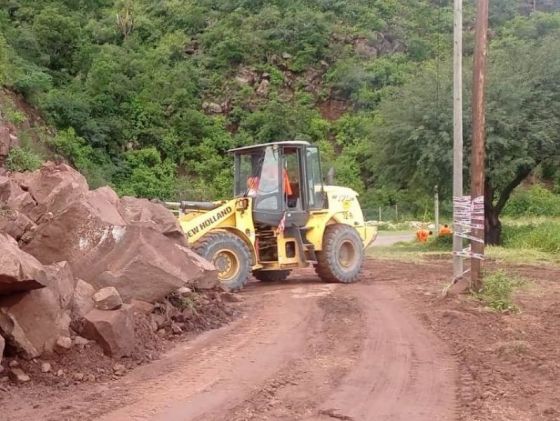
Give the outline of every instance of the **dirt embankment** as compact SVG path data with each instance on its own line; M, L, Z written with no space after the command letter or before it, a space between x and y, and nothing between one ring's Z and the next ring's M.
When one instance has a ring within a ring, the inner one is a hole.
M460 420L471 421L509 421L560 420L560 405L558 401L560 394L560 335L560 269L552 267L514 266L499 266L494 263L486 264L489 271L499 268L528 279L528 283L515 294L515 303L520 308L518 312L503 314L486 309L469 295L445 300L440 299L441 290L449 281L452 272L450 263L445 261L422 264L380 261L370 261L367 266L373 282L386 282L397 288L420 318L450 347L459 371L457 387L458 415Z

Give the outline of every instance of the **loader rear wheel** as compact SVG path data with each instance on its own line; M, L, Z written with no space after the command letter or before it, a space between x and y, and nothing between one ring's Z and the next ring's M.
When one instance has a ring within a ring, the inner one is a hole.
M249 277L251 264L250 250L244 241L234 234L227 232L214 232L204 236L195 244L194 249L197 253L214 264L218 271L218 277L222 285L230 290L237 290L242 289Z
M267 270L265 271L261 270L252 272L254 277L258 280L262 282L280 282L286 280L292 270Z
M364 257L364 250L361 238L356 230L352 226L341 224L329 225L325 232L323 242L323 251L316 251L317 259L317 263L315 269L320 278L326 282L336 282L349 283L356 282L359 278L363 263Z

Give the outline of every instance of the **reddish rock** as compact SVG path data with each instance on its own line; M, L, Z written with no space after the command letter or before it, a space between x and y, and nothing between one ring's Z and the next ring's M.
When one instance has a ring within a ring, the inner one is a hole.
M149 226L133 225L125 227L113 227L94 251L77 262L75 272L77 276L91 283L94 287L99 288L113 285L118 290L123 300L128 301L133 298L153 303L163 298L170 293L182 286L204 280L205 285L212 283L217 284L217 275L214 266L197 255L190 249L176 244L160 233Z
M75 271L78 262L93 251L107 236L115 235L125 223L114 205L98 192L92 192L83 196L81 200L73 202L62 211L54 215L51 220L42 222L38 227L29 243L23 246L24 250L33 255L44 264L49 264L61 261L68 261Z
M116 358L120 358L126 356L130 356L134 350L136 338L135 337L134 324L132 314L128 306L124 306L118 310L108 311L95 309L88 313L84 318L84 328L81 334L86 338L94 340L101 346L106 354Z
M0 364L1 364L3 356L3 354L5 346L5 342L4 338L0 335ZM1 369L0 371L1 373Z
M31 380L29 376L20 368L11 368L9 372L8 373L10 379L15 382L19 383L23 383L28 382Z
M0 296L17 292L41 288L48 284L47 277L42 265L32 256L19 249L15 240L11 237L5 234L0 234Z
M51 162L47 162L38 170L31 173L20 176L16 178L22 188L28 191L37 205L28 215L32 220L37 221L45 214L49 212L55 215L63 210L70 204L75 201L80 199L88 193L88 187L87 182L82 175L67 164L56 164Z
M76 284L69 262L63 261L44 267L47 275L49 288L55 291L59 299L60 308L67 310L71 309Z
M54 291L49 288L43 288L37 290L15 294L0 299L0 330L7 341L26 358L35 358L46 352L52 352L55 344L59 336L69 336L69 327L70 319L68 315L60 306L60 299Z
M28 192L23 190L14 177L10 178L6 176L0 176L0 203L4 204L3 208L21 212L27 216L36 207L36 203Z
M95 305L93 300L93 296L95 292L94 287L81 279L78 279L74 291L72 301L71 310L72 320L79 320L83 318L86 314L93 310Z
M186 245L185 237L184 233L179 224L177 219L172 212L160 204L152 202L146 199L142 199L130 197L124 197L120 199L118 207L120 213L127 224L135 224L140 223L144 225L150 225L155 229L167 236L175 240L179 245Z
M26 215L16 210L6 208L4 209L0 209L0 233L4 233L7 234L16 240L20 240L24 235L27 232L35 228L35 224Z
M130 305L133 312L137 313L146 314L150 314L154 309L154 305L145 301L133 299L131 300L130 301Z
M124 304L119 293L116 288L112 287L105 287L96 292L92 297L96 308L102 310L114 310L119 308Z
M115 206L119 206L119 200L120 200L117 194L111 187L107 186L103 186L96 189L91 192L92 196L93 197L97 197L101 198Z

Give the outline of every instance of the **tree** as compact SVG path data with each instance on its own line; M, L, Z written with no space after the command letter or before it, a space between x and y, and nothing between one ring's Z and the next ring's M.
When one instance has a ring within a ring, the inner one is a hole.
M485 216L486 240L488 244L499 244L501 237L500 216L513 190L539 165L560 155L560 48L560 31L554 29L538 40L526 39L509 36L493 43L489 55L489 81L487 87L487 171L485 183ZM452 143L452 117L450 72L436 73L433 67L427 67L419 77L404 86L397 95L382 103L374 133L380 155L370 157L370 163L374 165L384 181L402 188L422 187L428 193L434 184L439 184L448 195L451 189ZM470 149L470 100L465 98L465 146ZM436 95L436 83L439 83L439 99ZM468 80L469 69L464 80Z

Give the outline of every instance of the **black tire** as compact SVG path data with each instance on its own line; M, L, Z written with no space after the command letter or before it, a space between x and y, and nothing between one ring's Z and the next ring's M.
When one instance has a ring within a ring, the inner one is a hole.
M251 257L250 250L244 241L233 233L220 231L207 234L197 241L193 247L196 253L213 263L218 268L220 281L223 286L229 290L233 291L242 289L248 280L251 270Z
M315 267L316 272L324 282L334 282L349 283L356 282L359 278L363 264L364 256L364 250L362 241L357 231L352 226L341 224L329 225L325 232L323 240L323 251L316 251L317 259L317 263Z
M286 280L292 270L258 270L253 272L253 276L258 280L262 282L280 282Z

